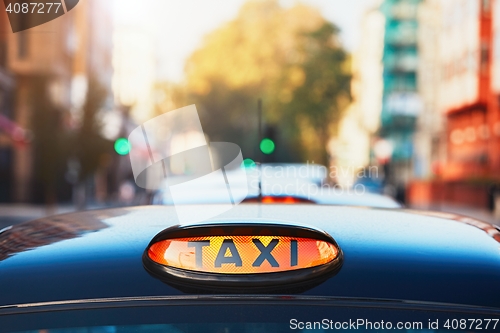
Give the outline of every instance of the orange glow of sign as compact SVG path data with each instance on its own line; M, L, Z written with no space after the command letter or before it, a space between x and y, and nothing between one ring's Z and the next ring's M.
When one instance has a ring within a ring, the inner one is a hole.
M307 238L300 238L280 236L209 236L203 237L180 238L163 240L153 244L148 250L148 256L155 262L162 265L188 270L211 273L232 274L246 274L280 272L313 267L329 263L338 257L339 253L337 248L332 244L324 241Z
M269 204L276 203L290 204L308 202L308 200L301 200L301 199L289 196L284 197L280 197L264 196L261 201L263 203Z

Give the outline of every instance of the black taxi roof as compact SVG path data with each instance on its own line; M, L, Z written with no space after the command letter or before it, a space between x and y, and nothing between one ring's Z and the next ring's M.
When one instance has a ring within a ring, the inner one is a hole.
M344 263L338 274L319 285L303 292L303 295L377 299L391 299L459 304L500 308L500 244L494 227L471 219L458 221L445 214L421 214L414 211L314 205L248 205L238 205L226 213L202 223L281 223L312 227L325 231L336 240L344 254ZM23 223L4 229L0 233L0 307L16 304L100 298L184 295L184 292L168 285L150 275L143 266L141 257L150 240L161 230L178 224L174 206L145 206L83 212L50 217ZM203 209L202 205L192 209Z

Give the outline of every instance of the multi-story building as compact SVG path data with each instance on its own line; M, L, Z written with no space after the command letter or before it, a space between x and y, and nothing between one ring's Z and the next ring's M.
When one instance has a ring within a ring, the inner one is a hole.
M492 185L500 180L500 105L499 101L500 85L500 4L498 0L424 0L420 26L428 29L429 33L421 39L419 54L427 53L430 57L421 57L420 90L424 100L424 114L428 114L427 131L422 132L431 140L438 139L441 153L429 155L433 164L432 173L434 178L426 184L412 186L412 201L425 204L442 202L462 204L485 208L492 205Z
M491 109L488 115L489 132L490 136L488 147L488 154L490 163L489 168L490 176L497 181L500 181L500 103L500 0L495 0L492 4L492 36L491 59L491 90L492 92L490 100Z
M352 60L353 74L351 88L353 100L340 123L338 136L330 146L330 153L334 158L334 167L338 169L334 175L336 180L340 185L347 186L351 185L357 180L355 176L361 169L370 165L370 151L373 137L377 130L380 122L380 115L382 107L382 100L383 84L382 77L383 69L382 64L384 29L384 17L376 7L364 13L361 28L361 37L359 46L353 54Z
M439 55L441 78L439 90L439 110L446 118L447 155L446 164L439 174L446 180L453 181L487 177L489 168L488 145L490 134L488 126L488 115L491 110L489 105L491 81L490 79L492 35L491 0L441 0L442 12L450 14L442 16L441 29L438 39L440 48Z
M74 48L72 66L71 103L71 107L72 115L78 120L87 93L89 81L92 78L98 80L100 85L105 89L109 91L107 104L107 108L111 109L113 104L112 95L112 81L113 71L112 60L113 44L112 40L113 32L113 1L86 0L78 4L73 11L69 13L72 17L72 29L73 33L71 42Z
M33 129L39 124L36 117L41 116L40 112L47 113L46 109L42 110L41 99L46 93L50 94L49 98L53 106L63 110L69 108L70 102L71 71L72 57L74 50L71 42L72 24L70 15L64 15L49 22L24 31L8 34L8 55L7 66L14 76L16 83L13 105L13 111L12 120L18 125L24 128ZM35 189L42 188L35 181L35 172L39 170L35 156L36 150L31 144L23 147L15 148L13 156L13 173L12 178L14 183L12 197L13 201L20 202L32 201L37 195ZM62 131L55 123L52 128L54 132ZM53 115L43 114L45 120Z
M89 77L93 74L109 92L109 104L113 103L111 90L112 68L111 60L112 46L112 1L80 0L75 8L65 8L65 14L44 24L19 32L13 33L10 27L4 9L0 10L0 24L7 27L0 27L0 93L2 89L2 60L15 83L7 95L10 99L8 112L0 110L0 116L4 115L9 124L28 133L38 125L37 119L50 120L50 132L55 133L75 129L78 125L78 121L72 122L73 118L78 120L88 87ZM52 182L66 181L58 170L50 170L51 164L46 165L46 174L39 165L55 157L50 155L40 157L40 149L43 148L50 153L50 147L40 147L40 135L30 144L16 145L12 137L5 139L5 129L0 128L0 156L2 155L2 143L8 152L6 162L8 170L0 174L9 176L10 184L3 184L0 178L0 201L28 202L41 199L47 193L40 193L36 180L48 176L58 178ZM49 107L44 107L42 101L46 94ZM0 168L4 160L0 157ZM53 141L54 146L62 143ZM47 146L47 139L43 145ZM71 114L76 117L67 117ZM36 141L39 145L32 144ZM0 97L0 109L2 104Z
M70 126L72 130L82 129L83 121L84 104L87 98L93 99L98 97L94 94L102 88L107 92L102 109L99 113L99 119L105 119L114 112L114 100L112 90L113 67L112 63L113 45L113 1L87 0L80 2L69 15L73 15L73 36L74 52L72 66L70 115ZM113 177L107 169L105 163L109 166L110 162L102 162L93 176L82 182L81 164L75 163L78 159L73 159L69 166L68 174L71 174L70 181L74 186L72 195L74 204L81 209L89 197L101 202L106 199L111 188L108 180ZM89 193L88 188L93 188L93 193ZM89 87L95 84L99 87Z
M444 117L439 111L439 93L440 71L439 48L438 36L441 28L441 19L442 15L440 2L442 0L424 0L419 4L418 17L419 27L417 35L418 39L417 45L418 49L417 89L422 102L422 107L421 112L417 120L414 141L415 150L414 155L414 178L422 181L432 179L439 164L444 160L445 156L446 139L443 135Z
M0 201L8 201L13 188L13 184L11 176L12 172L12 165L13 149L11 144L12 140L12 122L9 121L13 115L12 100L12 93L14 86L14 80L7 67L8 35L10 28L8 21L6 12L0 9Z
M390 160L386 165L387 182L399 189L403 188L413 175L414 133L417 118L422 108L421 100L418 94L417 83L418 57L417 39L418 23L417 16L420 0L384 0L380 8L385 17L385 33L383 45L383 100L381 118L381 124L379 132L380 137L390 143L392 147L392 155Z

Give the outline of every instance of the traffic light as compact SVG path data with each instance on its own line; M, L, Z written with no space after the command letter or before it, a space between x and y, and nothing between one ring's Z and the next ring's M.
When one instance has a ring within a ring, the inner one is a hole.
M129 140L126 138L118 138L115 142L114 144L114 148L117 154L122 155L126 155L130 152L131 146Z
M246 168L251 168L255 167L256 164L255 161L249 158L243 160L243 167Z
M261 142L260 144L260 148L263 153L268 155L274 152L275 148L275 144L274 141L268 138L264 138Z

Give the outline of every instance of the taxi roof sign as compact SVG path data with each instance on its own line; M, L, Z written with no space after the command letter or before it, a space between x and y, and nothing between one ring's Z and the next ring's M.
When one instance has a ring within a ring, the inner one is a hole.
M169 228L159 233L150 243L144 253L143 260L145 268L156 277L170 284L193 285L203 288L229 289L243 286L249 290L260 289L271 286L278 287L286 283L287 288L296 284L310 284L330 276L340 268L342 261L342 252L334 239L325 233L311 228L277 224L242 224L219 224Z

